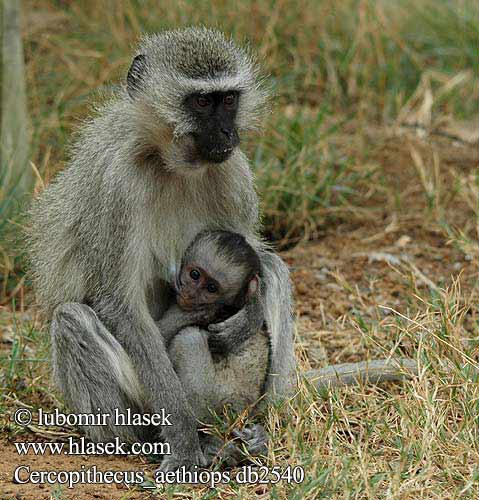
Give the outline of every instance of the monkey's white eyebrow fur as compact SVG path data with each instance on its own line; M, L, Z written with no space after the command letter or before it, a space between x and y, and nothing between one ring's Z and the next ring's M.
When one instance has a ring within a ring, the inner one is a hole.
M174 135L178 137L192 132L195 128L190 115L181 104L185 97L193 93L206 93L220 91L236 90L241 92L236 120L237 127L242 130L258 128L268 105L270 90L261 76L257 62L249 51L238 46L218 30L201 27L184 29L143 37L136 55L146 55L147 66L145 78L150 81L145 87L144 96L156 110L162 119L174 127ZM179 53L186 59L189 57L205 67L198 69L198 74L186 74L179 70L183 63ZM180 52L180 45L185 52ZM176 48L173 54L172 47ZM190 43L193 38L195 43Z

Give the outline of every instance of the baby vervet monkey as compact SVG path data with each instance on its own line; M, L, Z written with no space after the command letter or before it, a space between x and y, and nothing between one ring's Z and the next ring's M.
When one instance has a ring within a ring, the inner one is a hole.
M195 237L185 251L179 272L173 279L172 287L177 300L166 312L158 323L162 328L161 332L167 344L181 328L192 325L207 326L230 317L244 307L247 302L254 303L260 300L260 282L261 266L259 256L242 235L227 231L204 231ZM213 326L209 340L213 351L225 353L235 348L228 338L216 335ZM253 306L252 315L256 311Z
M207 231L199 234L186 250L178 276L174 280L173 286L177 299L158 323L169 349L169 356L185 391L196 418L204 423L212 418L211 409L219 413L226 404L238 412L255 405L265 394L265 386L271 362L271 346L268 326L264 324L256 333L240 343L229 338L216 335L214 323L225 320L247 304L251 315L261 306L254 307L261 299L261 264L257 253L240 234L224 231ZM306 377L319 389L347 385L353 385L363 382L376 383L389 380L400 380L408 376L408 372L417 373L417 368L414 361L406 358L392 358L364 362L339 364L306 373Z
M207 231L199 234L188 247L183 258L180 271L173 284L177 302L169 308L158 324L169 347L169 354L176 372L183 386L196 418L202 422L210 421L212 416L211 409L220 413L226 404L238 413L259 401L264 393L266 380L270 362L270 347L268 331L264 325L253 335L238 345L205 328L210 324L225 320L250 303L260 300L261 270L260 260L256 252L241 234L224 231Z
M241 342L217 335L214 327L217 322L225 320L247 305L253 315L257 309L254 304L261 300L261 263L258 255L241 234L225 231L204 231L194 238L185 252L179 272L174 275L172 286L176 299L158 322L159 330L163 334L173 366L185 392L188 402L199 425L213 422L215 413L221 414L226 405L238 414L248 409L255 410L258 403L264 399L271 362L271 341L268 326L264 324L258 331ZM412 360L398 359L388 360L384 359L367 362L339 364L310 372L305 375L318 389L367 382L374 383L386 380L398 380L405 377L402 366L414 372L415 367ZM231 443L226 443L212 436L200 433L200 441L203 452L209 461L219 457L227 465L236 467L244 458L240 448ZM233 432L233 436L242 440L250 455L267 454L268 435L262 425L254 424Z

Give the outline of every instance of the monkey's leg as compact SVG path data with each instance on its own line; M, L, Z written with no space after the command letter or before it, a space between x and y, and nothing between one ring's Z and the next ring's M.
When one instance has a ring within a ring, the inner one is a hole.
M184 390L174 370L161 334L152 317L138 303L134 309L115 313L110 311L119 311L110 304L106 304L106 316L110 310L108 321L113 324L116 337L127 353L137 374L144 393L145 398L152 412L157 413L164 411L171 415L170 421L171 425L162 426L161 432L162 438L170 445L171 454L164 457L160 468L164 471L176 470L184 465L188 470L195 466L204 466L206 462L200 448L195 419Z
M198 420L205 422L211 419L210 409L220 410L228 396L231 396L228 384L230 379L223 369L221 380L217 377L217 373L211 353L208 346L208 336L207 332L197 327L189 327L180 331L173 339L170 345L169 352L173 365L184 387L191 406ZM210 463L215 459L221 460L226 466L233 467L244 461L245 456L236 442L225 443L221 438L201 433L200 438L201 447L206 458ZM233 432L234 437L242 440L246 448L251 455L265 454L267 450L268 436L262 425L256 424L242 430Z
M203 422L211 420L210 408L215 409L221 402L221 396L218 390L216 376L212 356L209 350L206 332L197 327L185 327L172 340L169 347L169 355L176 373L181 382L196 419Z
M291 285L289 275L289 270L280 257L272 253L259 250L263 269L265 317L270 335L271 343L271 360L270 373L266 387L266 391L270 395L276 394L282 396L289 392L295 386L295 373L296 363L293 342L293 306Z
M226 442L217 436L205 434L200 434L200 439L202 450L209 463L213 463L215 460L219 461L227 467L235 467L243 463L248 461L248 454L252 456L267 455L268 451L269 436L264 428L261 424L255 424L245 427L241 430L233 429L232 434L235 440ZM242 450L246 449L247 454Z
M141 390L137 377L129 358L119 343L107 330L90 307L75 302L56 307L51 325L53 368L54 378L72 412L95 414L99 412L112 415L106 420L107 426L83 426L87 436L94 441L108 441L117 436L127 443L144 440L145 435L141 427L123 426L113 426L114 409L124 414L128 408L134 413L142 411Z

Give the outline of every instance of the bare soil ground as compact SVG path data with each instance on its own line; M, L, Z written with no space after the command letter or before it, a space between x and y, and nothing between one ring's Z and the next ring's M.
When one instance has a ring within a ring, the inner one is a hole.
M151 464L148 468L140 459L99 456L94 458L82 456L71 456L41 455L35 456L31 454L24 456L19 456L11 442L2 439L0 443L0 498L4 500L8 499L23 500L45 500L55 498L52 494L53 487L43 484L37 485L30 483L24 485L12 484L12 477L16 468L23 465L28 466L33 470L41 471L56 470L77 471L94 466L101 471L127 471L143 469L143 470L152 469ZM146 498L146 494L139 492L128 492L127 486L117 485L102 484L98 485L79 485L69 491L65 486L63 497L82 500L90 499L113 500L128 498L133 499ZM29 441L36 440L31 436L21 438Z

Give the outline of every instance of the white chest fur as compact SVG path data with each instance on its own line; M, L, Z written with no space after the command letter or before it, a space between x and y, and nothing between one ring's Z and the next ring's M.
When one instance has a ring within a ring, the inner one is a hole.
M230 186L224 182L224 169L219 167L209 172L206 168L187 176L168 177L158 190L157 194L150 197L151 210L145 210L142 216L148 216L148 234L143 235L147 242L148 251L161 268L159 278L170 280L172 272L176 270L188 245L197 234L206 229L226 229L235 230L240 226L237 222L238 208L234 206L236 197L230 192Z

